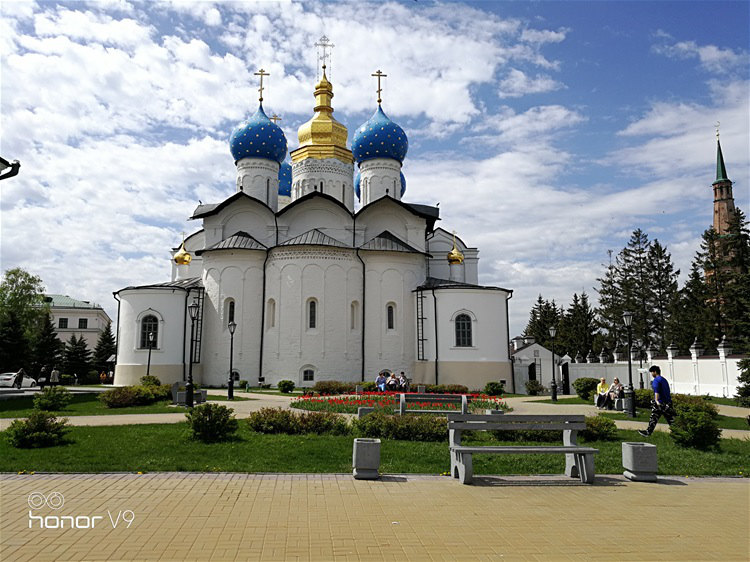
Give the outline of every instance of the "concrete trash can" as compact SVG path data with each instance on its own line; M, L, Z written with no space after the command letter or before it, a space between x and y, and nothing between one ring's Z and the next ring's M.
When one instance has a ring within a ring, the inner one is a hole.
M381 443L380 439L366 438L354 438L353 455L353 475L355 479L379 479L380 452L380 447Z
M485 415L502 415L504 414L504 410L492 409L485 409Z
M625 469L623 475L630 480L637 481L655 482L657 479L657 446L649 443L635 442L622 442L622 450L623 466Z
M358 407L357 419L358 418L359 419L374 412L374 407Z

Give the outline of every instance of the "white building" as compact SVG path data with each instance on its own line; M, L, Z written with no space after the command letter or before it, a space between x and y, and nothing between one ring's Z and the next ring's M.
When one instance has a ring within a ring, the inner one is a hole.
M380 370L404 371L416 382L466 384L470 389L483 387L488 381L505 380L512 390L512 371L508 353L508 301L513 291L478 285L478 251L434 224L439 218L438 207L404 202L406 181L400 170L409 145L405 132L384 114L379 103L373 116L354 133L351 151L347 146L347 129L332 116L333 87L323 67L323 77L315 87L314 117L299 128L299 147L291 151L291 165L285 162L288 144L281 129L267 118L261 104L256 113L232 132L230 147L237 169L236 190L220 203L199 205L191 218L203 224L173 252L172 281L122 289L114 293L119 303L118 347L115 384L135 384L144 373L149 354L149 333L154 334L149 371L166 383L185 379L189 370L191 323L187 308L194 300L199 306L193 340L193 378L204 385L223 385L229 378L230 322L236 322L233 363L236 379L275 384L286 378L306 387L319 380L372 381ZM355 196L362 204L355 213Z
M49 306L51 319L58 337L61 341L67 342L72 334L79 338L82 337L86 340L88 348L93 350L97 343L100 335L112 321L102 307L91 302L74 299L66 295L51 294L45 296L45 301Z

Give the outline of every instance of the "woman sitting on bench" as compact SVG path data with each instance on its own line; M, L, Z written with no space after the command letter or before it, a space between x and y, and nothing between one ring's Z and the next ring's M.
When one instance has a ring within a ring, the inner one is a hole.
M391 374L386 383L386 390L391 391L396 392L399 388L399 382L397 378L396 377L395 373L391 373Z
M617 377L615 377L612 384L609 388L608 396L608 403L607 408L611 410L616 400L624 397L624 388Z
M609 393L608 395L609 386L606 382L606 378L602 377L596 389L596 407L600 410L608 406L609 400Z

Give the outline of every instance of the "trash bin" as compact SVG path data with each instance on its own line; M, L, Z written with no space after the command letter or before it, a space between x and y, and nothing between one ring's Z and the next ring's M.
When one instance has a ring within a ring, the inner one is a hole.
M649 443L635 442L622 442L622 454L624 471L623 475L630 480L635 481L640 481L655 482L657 479L657 446Z
M381 442L380 439L366 438L354 438L353 455L353 475L355 479L379 479L380 449Z

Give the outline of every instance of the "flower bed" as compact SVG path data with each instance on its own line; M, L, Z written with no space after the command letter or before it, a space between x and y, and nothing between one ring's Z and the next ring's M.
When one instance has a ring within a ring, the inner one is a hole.
M355 414L360 406L391 411L397 410L399 405L399 393L385 392L387 393L364 393L360 395L312 396L304 396L295 398L291 403L291 407L311 411L320 411ZM469 394L469 410L473 412L488 409L498 409L509 410L508 406L501 397L481 394ZM454 410L460 413L460 405L439 403L427 401L418 403L409 403L409 409L416 410Z

